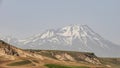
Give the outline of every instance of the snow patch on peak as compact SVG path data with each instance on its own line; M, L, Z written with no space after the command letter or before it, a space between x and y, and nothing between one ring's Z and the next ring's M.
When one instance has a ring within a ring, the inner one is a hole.
M48 38L52 37L52 35L53 37L55 33L53 32L55 31L49 30L48 31L44 33L41 35L41 39Z
M74 25L72 28L72 36L74 36L74 38L80 38L80 27L78 25Z
M65 27L61 29L60 29L58 34L64 36L71 36L71 26L67 26Z

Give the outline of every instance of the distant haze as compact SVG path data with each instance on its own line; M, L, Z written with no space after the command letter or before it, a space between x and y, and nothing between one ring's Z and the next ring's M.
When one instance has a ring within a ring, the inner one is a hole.
M96 32L105 38L115 43L120 44L120 5L120 0L0 0L0 34L5 35L12 35L13 37L22 38L28 37L34 34L42 32L43 30L50 29L55 29L72 24L86 24Z

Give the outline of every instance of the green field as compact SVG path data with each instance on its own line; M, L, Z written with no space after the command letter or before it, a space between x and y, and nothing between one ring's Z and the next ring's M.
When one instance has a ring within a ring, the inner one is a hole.
M24 65L32 63L31 61L27 60L23 60L21 61L20 61L8 64L8 66L17 66Z
M82 66L67 66L54 64L48 64L44 65L47 66L49 68L88 68L90 67Z

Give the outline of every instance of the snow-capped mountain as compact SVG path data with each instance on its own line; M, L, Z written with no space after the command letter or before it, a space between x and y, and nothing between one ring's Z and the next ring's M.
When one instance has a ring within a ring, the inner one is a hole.
M24 48L27 49L37 49L54 50L64 50L75 51L90 52L94 52L97 56L112 57L120 57L120 54L117 52L120 52L120 46L116 45L111 42L107 40L106 40L96 33L90 28L86 25L69 25L71 26L67 26L56 30L50 29L52 30L48 30L40 34L34 35L28 38L26 38L22 40L18 40L17 43L18 47Z

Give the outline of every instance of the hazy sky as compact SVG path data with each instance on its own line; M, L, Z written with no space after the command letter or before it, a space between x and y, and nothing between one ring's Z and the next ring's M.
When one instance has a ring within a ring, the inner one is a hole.
M27 37L40 32L47 29L54 29L62 27L67 25L74 24L86 24L90 27L96 32L106 39L107 39L114 42L118 44L120 44L120 0L0 0L0 33L4 35L12 35L13 37L22 38Z

